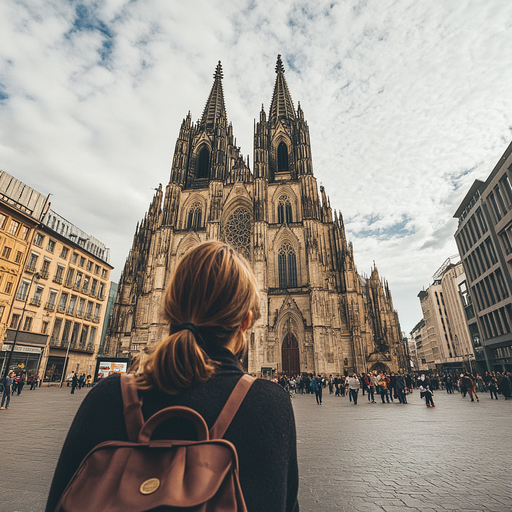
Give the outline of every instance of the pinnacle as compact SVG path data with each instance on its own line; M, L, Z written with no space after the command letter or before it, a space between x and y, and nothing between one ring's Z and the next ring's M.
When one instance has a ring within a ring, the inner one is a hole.
M281 55L279 54L277 57L277 61L275 70L277 74L278 73L280 72L283 73L285 72L283 64L281 59Z
M223 79L223 72L221 62L219 59L216 69L216 70L214 74L214 79Z
M203 128L213 128L220 119L226 119L226 115L222 85L223 72L221 63L219 60L214 75L214 82L199 125Z

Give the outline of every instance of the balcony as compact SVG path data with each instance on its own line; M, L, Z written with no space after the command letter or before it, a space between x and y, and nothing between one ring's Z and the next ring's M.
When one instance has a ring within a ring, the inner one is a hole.
M56 304L52 302L47 302L45 306L45 309L50 311L54 311L56 306Z
M73 287L74 290L79 291L81 290L81 286L80 283L75 283Z
M26 271L31 273L35 273L36 272L36 268L34 264L28 264L26 268Z
M41 305L41 298L39 297L32 297L32 299L30 301L30 305L39 306Z
M62 284L63 280L62 276L56 275L55 275L53 279L53 283L54 282L58 284Z
M66 305L65 303L63 304L59 304L57 311L61 313L64 313L66 309Z
M19 292L16 298L16 300L19 300L25 302L27 298L27 292L23 293Z
M73 287L73 282L70 280L66 280L64 284L64 286L68 287L69 288Z
M84 293L88 294L89 292L89 286L88 284L84 284L83 288L82 289L83 293Z
M49 275L49 271L47 270L40 270L39 273L41 279L48 279Z

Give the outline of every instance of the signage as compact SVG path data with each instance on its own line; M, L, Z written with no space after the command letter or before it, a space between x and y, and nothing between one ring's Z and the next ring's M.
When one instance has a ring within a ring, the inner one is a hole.
M42 348L32 347L30 346L16 345L14 349L14 352L28 353L37 354L41 354L42 350ZM13 345L5 344L3 345L2 346L1 351L11 351Z
M105 378L112 374L117 373L127 373L128 362L122 362L100 361L97 372L97 379Z

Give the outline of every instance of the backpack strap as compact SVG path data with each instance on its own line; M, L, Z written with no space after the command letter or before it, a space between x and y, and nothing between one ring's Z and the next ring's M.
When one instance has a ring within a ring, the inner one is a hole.
M144 420L141 409L142 403L139 398L135 384L134 375L128 374L121 374L121 388L124 408L123 412L128 436L130 442L138 442L139 433L144 424Z
M211 439L222 439L232 420L237 412L247 393L256 379L249 375L245 374L237 383L215 423L210 430L209 437Z

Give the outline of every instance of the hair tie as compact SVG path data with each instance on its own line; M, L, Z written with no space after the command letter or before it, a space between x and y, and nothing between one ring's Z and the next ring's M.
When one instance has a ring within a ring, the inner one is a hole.
M186 322L176 326L171 326L171 334L173 334L183 330L187 330L192 333L198 345L204 350L205 348L205 343L203 339L199 333L199 327L193 323L189 322Z

